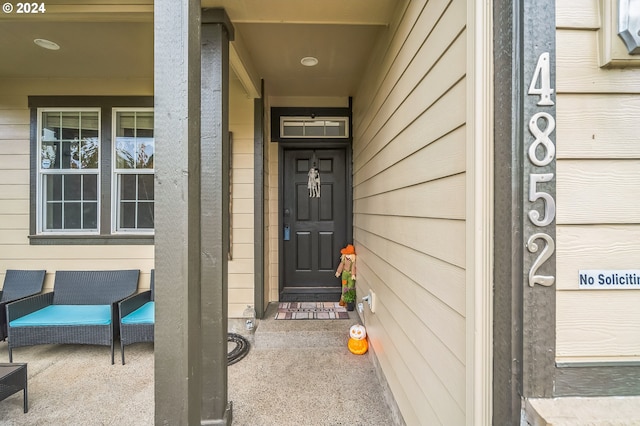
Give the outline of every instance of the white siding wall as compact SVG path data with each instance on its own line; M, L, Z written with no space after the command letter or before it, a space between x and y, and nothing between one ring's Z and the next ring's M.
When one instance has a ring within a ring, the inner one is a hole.
M599 2L595 0L580 0L580 2L557 2L557 221L557 358L559 362L640 361L640 290L587 291L578 289L578 271L582 269L640 269L640 160L640 68L622 69L606 69L598 67L598 30L601 25Z
M462 0L410 1L382 41L354 100L354 237L358 259L357 290L360 297L373 290L377 297L376 313L372 314L366 308L364 319L372 345L406 423L413 425L465 425L465 248L465 237L466 49L466 2Z

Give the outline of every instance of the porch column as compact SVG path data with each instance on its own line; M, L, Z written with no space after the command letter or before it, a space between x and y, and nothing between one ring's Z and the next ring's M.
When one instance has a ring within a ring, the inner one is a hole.
M199 0L156 0L154 4L154 61L156 166L155 185L155 251L156 285L155 362L155 425L195 425L201 422L202 386L202 345L200 301L201 296L200 175L200 20L201 8Z
M494 16L494 138L494 319L493 424L516 424L520 422L521 399L533 397L552 397L555 384L555 274L555 197L556 193L555 142L555 0L532 0L515 2L508 0L493 0Z
M201 88L201 161L200 165L202 189L201 202L202 297L201 301L202 317L202 425L230 425L232 418L231 403L227 401L227 324L228 298L227 273L229 245L229 160L230 154L229 131L229 43L233 38L233 28L228 17L223 9L204 9L202 13Z
M520 218L522 217L521 186L522 151L518 142L518 106L519 102L515 69L518 65L517 49L519 26L516 2L504 0L493 0L494 29L494 286L493 365L493 425L519 424L520 417L522 378L521 371L522 343L522 259L523 253Z
M555 0L528 0L523 3L523 16L522 27L520 80L521 110L519 139L522 149L523 166L521 180L523 192L522 232L524 250L522 275L523 291L522 297L523 319L522 395L527 398L538 397L552 398L554 389L556 346L556 257L555 252L556 230L556 154L556 119L556 38Z

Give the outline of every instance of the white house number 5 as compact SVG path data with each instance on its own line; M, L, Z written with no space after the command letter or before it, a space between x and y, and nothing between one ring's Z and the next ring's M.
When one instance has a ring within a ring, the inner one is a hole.
M529 124L529 130L535 139L528 149L527 156L532 165L542 167L551 163L555 157L555 145L550 137L555 127L555 121L553 116L545 112L538 112L531 117ZM537 184L552 181L554 173L531 173L529 177L529 200L532 204L540 198L544 203L544 216L540 219L540 213L533 208L528 213L529 220L536 226L541 227L549 226L553 221L556 213L555 200L551 194L538 190ZM544 286L551 286L555 281L555 276L540 275L536 274L539 268L551 257L555 250L555 243L552 237L545 233L540 232L531 235L527 241L526 246L529 252L534 253L539 252L539 247L535 240L543 240L546 245L532 264L528 276L528 283L531 288L536 284ZM554 91L551 87L550 66L550 57L547 51L540 55L529 87L528 94L541 96L537 106L553 106L554 103L551 96ZM541 129L539 125L540 120L547 122L545 128ZM542 147L542 158L538 158L538 147Z
M537 226L542 227L549 225L555 217L555 201L551 194L541 191L537 191L537 183L542 182L547 182L551 181L554 175L553 173L540 174L530 173L529 194L529 201L534 202L539 199L544 200L544 218L540 219L539 211L535 210L529 210L528 215L532 223Z

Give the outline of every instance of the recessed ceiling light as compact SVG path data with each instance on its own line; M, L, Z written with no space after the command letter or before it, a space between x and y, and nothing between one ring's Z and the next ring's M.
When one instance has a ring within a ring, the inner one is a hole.
M305 57L300 60L301 64L305 66L310 67L314 66L318 64L318 59L314 57Z
M34 43L39 46L46 49L51 50L59 50L60 46L56 43L49 40L43 39L41 39L37 38L39 39L34 39Z

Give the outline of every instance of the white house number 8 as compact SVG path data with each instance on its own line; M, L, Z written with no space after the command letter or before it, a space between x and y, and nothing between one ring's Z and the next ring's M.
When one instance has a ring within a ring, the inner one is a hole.
M555 145L549 136L555 128L555 121L553 116L545 112L538 112L531 117L529 124L529 131L535 138L528 150L528 159L535 166L542 167L551 163L555 157ZM548 226L554 220L556 211L555 201L552 195L537 188L537 183L549 182L554 178L554 173L531 173L529 177L529 199L531 203L542 200L544 204L543 215L542 219L538 210L531 209L528 213L529 220L536 226L541 227ZM531 288L536 284L547 286L552 286L555 280L555 276L546 276L537 274L538 269L549 259L555 250L555 242L548 234L540 232L530 236L526 244L528 250L532 253L538 252L539 248L535 241L540 240L544 241L546 245L532 264L528 276L528 283ZM529 87L528 94L541 96L537 106L554 106L551 96L554 91L551 87L550 66L549 52L545 52L540 55ZM540 146L542 153L542 158L537 157ZM545 126L541 129L539 123L544 122Z

